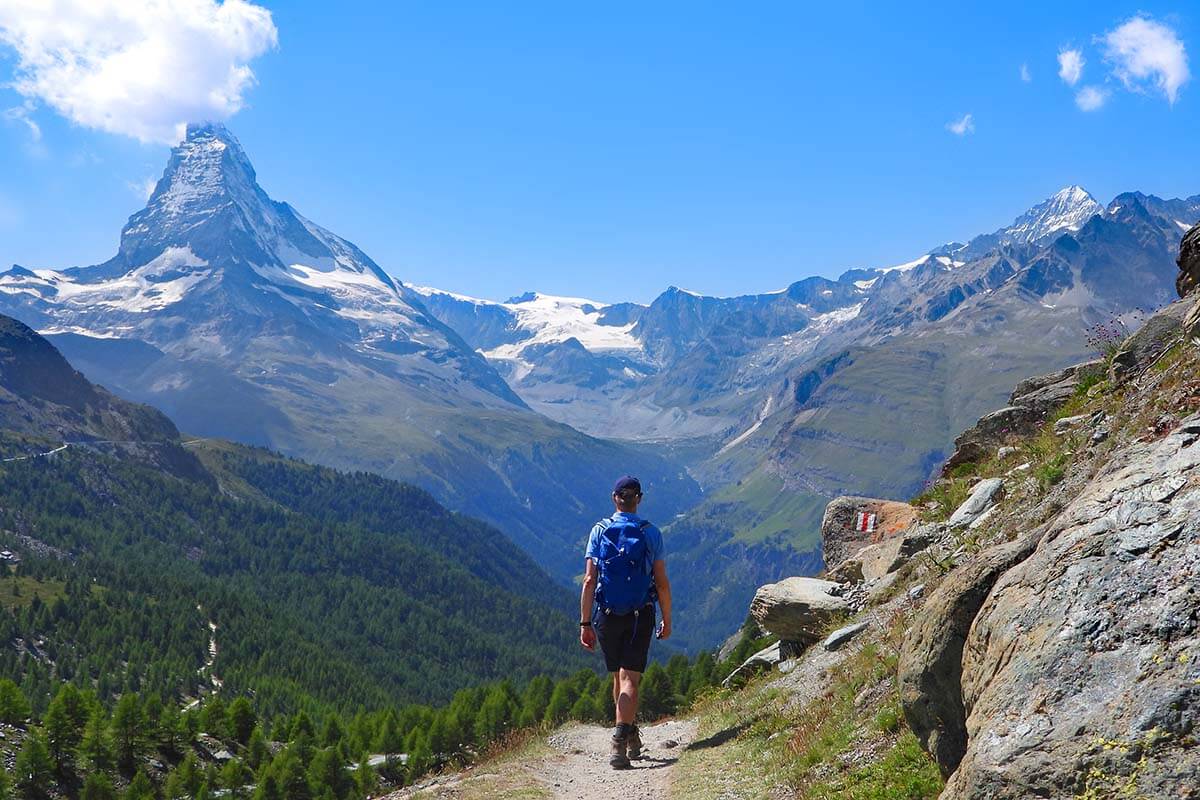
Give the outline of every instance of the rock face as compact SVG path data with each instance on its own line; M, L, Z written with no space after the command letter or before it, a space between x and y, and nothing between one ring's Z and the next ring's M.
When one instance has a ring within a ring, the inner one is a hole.
M1181 242L1178 263L1180 271L1176 281L1176 288L1180 297L1184 297L1190 294L1200 282L1200 223L1190 229Z
M750 607L751 614L762 628L786 641L810 644L820 640L824 628L834 618L849 611L849 604L843 599L830 593L838 588L838 584L814 578L791 577L777 583L764 585L758 589Z
M929 546L930 538L921 526L915 526L912 530L874 545L869 545L858 552L853 559L843 563L858 563L862 581L868 582L877 580L899 569L914 555Z
M1011 395L1009 405L982 417L974 426L963 433L955 440L955 451L943 466L943 475L962 464L980 461L994 453L1012 437L1031 434L1046 421L1049 414L1059 408L1075 395L1081 378L1090 371L1102 369L1103 362L1098 359L1071 366L1061 371L1025 380L1018 384Z
M935 759L944 775L949 775L957 767L967 748L966 716L961 685L962 654L973 620L995 583L1006 570L1029 556L1040 537L1040 530L1019 540L994 547L950 575L927 600L922 614L905 639L898 668L901 699L906 720L925 748Z
M1146 322L1144 326L1126 340L1113 356L1109 376L1116 382L1122 382L1139 374L1147 368L1166 350L1178 341L1181 335L1181 326L1194 304L1191 300L1180 300L1160 310Z
M1200 775L1200 750L1192 745L1200 719L1200 603L1195 590L1200 569L1200 415L1194 415L1158 442L1138 442L1113 455L1108 467L1051 523L1028 559L1019 560L1020 551L990 558L993 568L974 570L938 589L939 609L926 617L923 633L902 657L902 685L910 724L932 743L942 766L951 767L960 751L963 758L942 796L971 799L1074 796L1088 787L1102 796L1128 784L1129 796L1174 797ZM954 598L979 597L988 575L1017 560L1021 562L999 576L963 640L966 603L955 613ZM962 709L948 707L929 692L940 679L948 696L960 685ZM954 643L939 629L939 620L950 620ZM957 663L962 669L961 685L952 676ZM940 639L948 648L929 646ZM962 647L961 663L952 653Z
M826 506L821 526L823 555L826 565L833 568L865 546L897 536L910 528L917 520L916 510L910 505L903 502L855 496L843 496L835 499ZM861 513L875 516L874 529L869 532L856 530L856 518Z

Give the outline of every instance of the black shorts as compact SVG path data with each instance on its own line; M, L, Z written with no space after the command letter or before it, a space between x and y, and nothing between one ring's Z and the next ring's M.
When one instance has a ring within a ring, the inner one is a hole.
M640 673L644 672L647 664L650 642L656 627L655 606L649 604L639 611L625 615L607 614L602 611L595 615L594 624L599 644L605 659L607 670L613 672L623 669Z

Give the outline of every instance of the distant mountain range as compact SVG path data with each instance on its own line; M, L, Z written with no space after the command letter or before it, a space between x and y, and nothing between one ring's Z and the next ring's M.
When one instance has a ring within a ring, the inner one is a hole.
M681 603L698 624L679 627L686 644L708 643L735 626L754 585L821 566L816 524L827 498L844 492L910 497L944 459L954 434L999 404L1016 381L1088 356L1087 328L1116 318L1136 326L1137 311L1174 298L1174 254L1183 231L1200 218L1200 196L1175 201L1129 192L1103 206L1080 186L1067 187L999 229L887 267L850 269L835 279L810 276L776 292L717 299L672 287L648 304L609 304L533 293L498 303L399 282L351 244L266 196L236 138L221 126L194 126L173 155L146 208L129 219L116 257L98 266L58 271L15 268L0 275L0 308L47 334L84 373L116 393L166 410L185 431L259 443L335 467L362 469L417 483L454 508L494 522L562 582L578 571L581 540L589 522L606 511L607 485L620 472L638 473L648 485L646 509L667 527Z
M1089 357L1089 328L1112 321L1136 328L1140 310L1156 307L1174 299L1175 255L1181 235L1200 218L1200 195L1179 201L1127 192L1103 206L1081 187L1070 186L1017 217L1013 224L963 243L949 243L894 267L848 270L835 280L812 276L773 293L726 298L706 297L671 287L648 305L602 303L532 294L499 304L420 287L427 308L486 356L530 406L588 433L660 443L674 450L706 488L706 499L667 531L680 564L682 596L702 603L691 615L714 625L698 637L707 642L733 624L749 599L747 586L820 566L816 532L825 502L837 494L868 494L905 499L916 493L949 452L951 437L982 414L1003 404L1009 390L1023 375L1038 374Z
M235 438L336 467L367 470L420 485L454 508L496 523L561 580L580 570L583 541L592 522L612 509L607 497L614 475L639 473L670 515L682 511L699 497L698 487L679 466L648 449L594 439L530 410L489 363L424 308L418 296L390 276L358 248L265 194L238 140L221 125L192 126L172 156L145 209L133 215L122 232L117 256L97 266L58 271L15 268L0 276L0 309L48 335L84 374L119 394L161 408L189 433Z

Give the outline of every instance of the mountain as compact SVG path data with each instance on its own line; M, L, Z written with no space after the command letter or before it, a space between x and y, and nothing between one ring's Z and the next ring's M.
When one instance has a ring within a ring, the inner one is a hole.
M220 687L231 696L250 693L263 713L291 712L302 707L340 710L448 700L457 689L485 680L557 675L586 663L575 642L574 598L494 527L447 511L423 490L364 473L347 474L291 460L269 451L217 440L180 442L174 426L157 411L116 399L82 377L46 340L15 320L0 316L0 385L4 389L0 434L7 460L0 464L0 544L22 557L19 575L0 574L0 593L11 599L0 612L0 674L32 687L45 680L90 673L103 700L136 688L176 698ZM61 448L65 408L82 413L85 420L68 447ZM41 596L28 618L11 616L7 608L23 606L22 589ZM175 451L176 460L166 466L147 455L163 448ZM513 625L524 631L518 643L509 633Z
M607 511L607 489L616 474L639 473L664 515L677 513L698 498L698 488L679 466L653 451L595 439L531 411L490 364L427 310L418 295L393 278L355 246L267 196L239 142L221 125L190 126L143 210L133 215L123 230L117 255L100 265L58 271L15 268L0 276L0 309L48 335L86 375L122 396L156 406L193 434L234 438L339 468L362 469L419 484L452 507L484 518L499 526L562 581L578 571L581 542L591 523Z
M1080 187L1068 187L1028 210L1007 227L893 266L845 271L837 280L812 276L773 293L719 299L670 288L647 306L571 301L590 327L583 335L559 325L540 325L536 339L515 312L520 304L492 304L423 289L428 308L498 366L511 385L532 407L591 433L657 441L683 459L707 490L705 500L668 528L684 610L699 621L699 640L709 642L737 624L747 585L820 568L818 526L828 498L847 493L908 499L948 456L953 435L1005 399L1009 388L1026 374L1048 372L1089 356L1099 326L1136 328L1145 312L1174 297L1175 253L1185 225L1200 218L1200 197L1168 201L1138 193L1122 194L1103 207ZM587 344L606 332L621 332L620 351ZM529 368L509 369L500 357L515 353ZM538 359L521 357L522 347L537 348ZM574 370L558 368L569 357Z

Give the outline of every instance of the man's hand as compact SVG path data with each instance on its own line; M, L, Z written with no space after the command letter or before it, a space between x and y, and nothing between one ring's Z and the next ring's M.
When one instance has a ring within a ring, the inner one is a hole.
M580 631L580 642L583 648L590 651L594 651L596 642L596 633L593 627L589 626L585 627L581 626Z
M660 623L657 635L657 639L664 640L669 638L671 634L672 628L670 619L664 618Z

